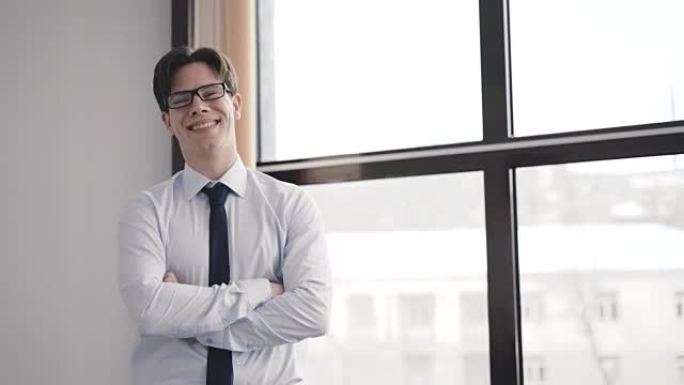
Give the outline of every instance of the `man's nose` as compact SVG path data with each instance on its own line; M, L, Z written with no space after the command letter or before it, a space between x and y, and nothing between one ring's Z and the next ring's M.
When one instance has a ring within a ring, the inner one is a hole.
M196 94L194 94L192 98L192 102L190 106L191 108L191 113L193 114L197 114L203 112L208 111L208 108L203 100Z

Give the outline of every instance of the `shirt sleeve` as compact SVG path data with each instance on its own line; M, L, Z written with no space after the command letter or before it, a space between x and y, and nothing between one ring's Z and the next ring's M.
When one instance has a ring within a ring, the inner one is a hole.
M188 338L214 331L224 330L228 325L249 312L271 297L270 283L265 279L253 279L206 287L163 282L163 277L166 272L166 256L161 234L160 212L149 193L140 193L124 210L119 224L118 241L119 245L118 282L123 301L141 334L162 335L178 338Z
M288 223L282 270L283 276L284 293L263 304L228 326L225 330L203 334L197 338L203 345L236 351L249 351L273 347L281 344L294 343L310 337L317 337L326 333L329 325L329 312L332 292L330 266L327 252L323 222L320 214L313 201L300 189L301 193Z

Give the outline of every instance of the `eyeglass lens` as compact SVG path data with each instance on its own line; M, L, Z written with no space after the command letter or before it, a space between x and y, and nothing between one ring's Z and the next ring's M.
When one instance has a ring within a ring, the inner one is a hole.
M177 108L186 106L192 103L192 97L196 94L204 101L214 100L224 96L225 92L224 84L211 84L204 86L192 91L184 91L171 94L167 97L167 101L169 108Z

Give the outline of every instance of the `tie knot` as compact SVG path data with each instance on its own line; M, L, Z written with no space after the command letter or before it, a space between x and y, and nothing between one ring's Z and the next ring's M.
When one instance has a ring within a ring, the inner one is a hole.
M216 183L213 188L206 186L201 190L208 196L211 206L219 205L220 206L224 205L230 190L228 187L220 183Z

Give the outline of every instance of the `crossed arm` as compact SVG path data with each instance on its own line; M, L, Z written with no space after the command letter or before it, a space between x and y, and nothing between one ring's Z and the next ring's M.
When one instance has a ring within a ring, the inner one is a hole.
M282 270L283 284L272 283L265 279L257 278L206 287L183 284L167 273L164 248L159 231L158 217L152 197L141 194L124 213L119 228L120 259L119 264L119 286L125 303L142 334L161 335L177 338L195 338L205 345L238 351L247 351L267 348L324 334L327 330L331 291L330 286L330 273L320 215L306 195L302 195L289 218Z
M283 287L282 285L278 283L270 282L271 288L271 297L274 297L279 295L283 293ZM180 283L177 278L173 272L167 272L164 276L162 281L164 282L171 283Z

